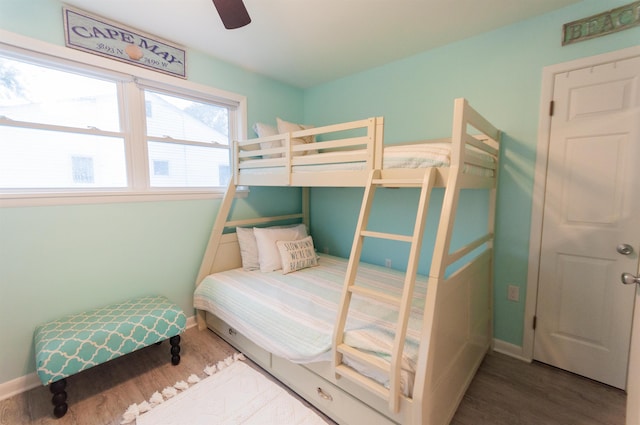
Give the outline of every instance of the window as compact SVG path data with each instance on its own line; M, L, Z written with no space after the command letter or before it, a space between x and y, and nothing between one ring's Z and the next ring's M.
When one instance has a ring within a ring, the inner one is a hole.
M229 167L229 112L227 107L151 90L144 89L146 112L146 133L148 157L154 172L150 178L151 187L200 187L225 186L229 183L227 173L220 174L220 166Z
M101 68L91 68L48 56L27 55L17 49L4 49L0 43L0 199L17 195L23 197L56 194L67 196L101 196L105 194L125 194L130 195L208 193L221 192L230 180L230 141L238 132L241 108L244 98L186 81L164 77L154 80L154 73L147 70L140 71L144 78Z
M125 147L125 134L121 129L119 119L119 92L117 82L77 74L0 56L0 78L2 82L0 100L0 189L67 189L83 187L106 188L122 188L127 186ZM92 158L92 177L90 182L85 178L77 179L78 160L80 158Z

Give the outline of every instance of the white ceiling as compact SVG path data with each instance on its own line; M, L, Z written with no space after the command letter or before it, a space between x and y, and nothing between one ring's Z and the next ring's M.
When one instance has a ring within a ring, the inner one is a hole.
M243 0L252 18L252 23L240 29L225 30L211 0L65 0L68 4L184 46L204 52L212 56L298 87L306 88L501 27L575 3L581 0Z

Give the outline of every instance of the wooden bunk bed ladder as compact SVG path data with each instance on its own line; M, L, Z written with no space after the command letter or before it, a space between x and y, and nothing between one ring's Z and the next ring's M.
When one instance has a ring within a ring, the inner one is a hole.
M419 260L430 195L436 179L436 169L430 168L425 170L423 179L384 179L382 170L373 170L370 174L365 191L346 274L333 340L334 368L337 378L344 377L372 391L388 401L390 410L395 413L399 412L401 391L400 374L402 357ZM345 344L344 340L346 323L351 299L353 294L388 304L398 309L398 319L390 363L378 357L364 352ZM357 269L365 236L411 243L403 290L400 298L356 285ZM377 232L366 230L376 187L420 187L421 191L413 233L411 236L397 234ZM386 374L389 378L389 388L361 374L343 362L344 355L351 359L374 368Z

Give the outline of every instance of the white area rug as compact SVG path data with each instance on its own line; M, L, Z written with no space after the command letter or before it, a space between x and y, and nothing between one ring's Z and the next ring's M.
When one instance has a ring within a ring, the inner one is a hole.
M122 424L129 423L139 425L198 425L202 424L249 425L326 425L325 421L282 388L246 364L241 361L236 361L240 355L206 368L205 372L211 376L201 380L195 375L189 376L188 383L181 381L172 387L165 388L162 393L156 392L149 401L130 406L123 416Z

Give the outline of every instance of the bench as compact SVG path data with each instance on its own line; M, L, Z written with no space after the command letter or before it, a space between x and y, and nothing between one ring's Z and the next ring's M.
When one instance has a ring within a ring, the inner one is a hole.
M180 334L185 330L186 318L182 310L163 296L146 296L76 314L68 315L36 327L34 335L37 374L43 385L50 385L54 407L54 416L61 418L67 411L66 378L74 374L137 350L169 339L171 346L171 363L176 366L180 361Z

